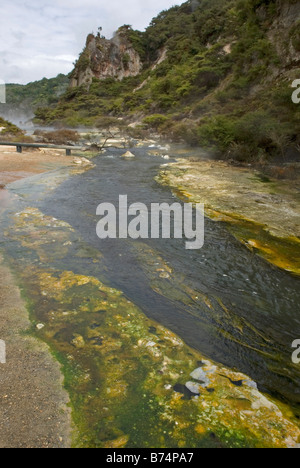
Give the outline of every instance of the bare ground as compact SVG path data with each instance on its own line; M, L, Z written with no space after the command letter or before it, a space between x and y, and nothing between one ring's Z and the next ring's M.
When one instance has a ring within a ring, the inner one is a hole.
M0 364L0 448L65 448L70 446L71 415L68 406L68 396L63 387L62 376L59 365L44 343L25 333L31 326L25 304L21 297L20 291L12 274L0 254L0 340L4 340L6 344L6 364ZM19 179L72 164L73 159L65 156L63 151L30 151L19 154L15 152L15 148L6 148L0 151L0 212L9 202L10 196L4 189L5 185Z
M0 147L0 188L3 188L5 185L20 179L36 174L52 170L59 167L72 165L73 157L67 157L64 150L50 150L46 149L28 150L23 150L22 154L17 153L15 147Z

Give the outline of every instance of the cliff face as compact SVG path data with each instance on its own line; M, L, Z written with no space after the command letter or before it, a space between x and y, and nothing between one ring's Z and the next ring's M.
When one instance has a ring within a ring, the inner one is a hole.
M276 47L276 51L281 61L281 69L285 67L289 68L299 66L300 62L300 2L298 1L293 3L285 2L279 3L277 16L273 22L269 30L267 35L271 43ZM264 6L257 10L257 15L263 19L267 19L267 10Z
M134 48L128 37L127 28L123 27L118 30L114 37L110 40L92 34L88 36L86 46L79 58L72 73L70 86L75 87L83 85L89 85L93 78L101 79L112 78L120 80L126 77L136 76L141 72L142 66L142 62L138 53Z

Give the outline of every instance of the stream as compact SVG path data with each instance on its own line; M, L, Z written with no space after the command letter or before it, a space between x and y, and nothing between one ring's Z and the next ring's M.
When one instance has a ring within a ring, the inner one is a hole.
M300 298L299 279L271 265L250 251L236 240L228 231L225 223L205 219L205 244L201 250L185 250L185 239L161 239L133 240L129 239L101 240L96 236L96 225L100 218L96 216L96 208L101 203L108 202L118 206L119 195L128 195L128 203L174 203L177 199L170 189L161 186L154 180L164 162L162 158L148 155L149 147L132 149L136 157L134 160L122 160L123 149L108 149L105 154L92 159L95 167L79 175L66 177L67 170L45 176L38 176L9 185L10 192L19 195L2 217L4 228L0 235L0 248L4 246L7 254L18 264L26 255L20 241L3 234L11 227L13 213L28 206L34 207L44 214L66 223L72 227L72 244L67 255L49 257L48 263L51 267L97 278L107 286L122 291L126 298L140 308L147 317L157 322L178 335L185 343L206 357L229 368L247 375L256 382L260 391L268 393L289 404L296 415L300 415L300 367L292 363L292 342L299 338L300 324L299 310ZM61 182L55 188L51 187L51 177L61 177ZM82 249L90 253L86 255L77 255ZM94 261L98 252L101 256L101 261Z

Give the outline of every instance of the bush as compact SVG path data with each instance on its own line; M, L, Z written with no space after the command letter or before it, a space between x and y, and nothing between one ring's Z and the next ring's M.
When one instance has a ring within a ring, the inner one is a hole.
M164 115L160 114L154 114L154 115L147 117L143 120L143 124L145 124L149 128L154 129L156 130L168 120L168 117Z
M216 115L218 116L210 118L203 120L203 121L198 130L198 134L199 140L201 145L206 146L213 146L217 148L223 152L227 151L230 145L235 139L235 124L233 120L225 116L221 115Z
M203 146L210 146L214 147L224 154L239 160L261 160L268 155L283 153L289 142L289 138L283 125L268 113L264 111L258 111L245 114L240 119L221 115L203 120L198 130L199 143Z
M43 142L48 143L60 145L67 145L70 143L75 143L79 141L79 134L75 131L67 129L63 129L59 130L50 132L39 132L39 135Z
M106 130L114 126L120 126L122 123L122 121L120 121L116 118L107 116L100 116L102 117L98 117L95 123L95 126L99 129L104 129Z
M126 133L131 137L135 139L142 139L142 140L147 138L151 135L149 135L149 131L146 130L144 126L140 126L140 125L133 128L132 127L128 127L126 130Z
M278 121L272 117L265 111L257 111L246 114L235 123L235 138L236 140L255 147L267 148L274 145L277 146L274 136L281 133L282 129Z
M199 136L197 132L197 127L194 123L190 122L191 123L185 122L179 122L175 124L174 124L170 130L169 136L171 137L173 141L178 142L183 141L190 145L191 146L195 146L199 145L200 141L199 140Z
M30 143L33 142L33 139L25 134L20 128L10 122L7 121L0 117L0 127L2 127L2 130L0 132L0 141L7 142L26 142Z

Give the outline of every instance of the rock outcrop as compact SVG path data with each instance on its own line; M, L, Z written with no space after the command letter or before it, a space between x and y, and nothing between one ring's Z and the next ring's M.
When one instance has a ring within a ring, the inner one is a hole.
M278 14L269 29L268 34L268 38L272 44L276 46L276 51L282 63L286 68L291 69L296 66L299 66L300 62L300 2L290 3L292 2L283 2L278 8ZM257 14L259 18L267 19L267 10L265 6L258 9ZM278 69L278 76L282 70Z
M75 87L83 85L90 85L93 78L101 79L112 78L120 80L126 77L136 76L141 72L142 66L142 61L138 53L134 48L130 40L128 33L128 29L125 25L118 30L112 39L108 40L98 34L97 36L90 34L87 39L86 46L79 58L72 73L70 86Z

